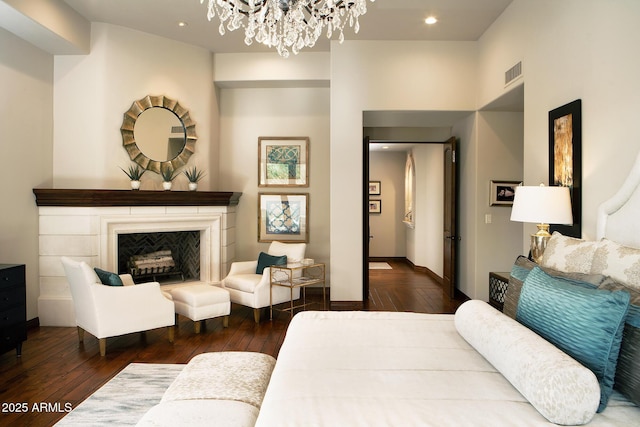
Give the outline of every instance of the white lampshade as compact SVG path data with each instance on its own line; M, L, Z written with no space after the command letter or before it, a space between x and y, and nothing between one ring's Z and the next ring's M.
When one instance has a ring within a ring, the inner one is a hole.
M571 225L573 222L570 195L568 187L556 186L520 186L516 187L514 200L510 219L513 221L542 224L564 224Z

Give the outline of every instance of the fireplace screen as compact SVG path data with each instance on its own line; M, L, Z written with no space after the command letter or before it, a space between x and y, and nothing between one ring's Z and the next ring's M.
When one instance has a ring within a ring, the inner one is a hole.
M118 234L118 274L130 273L136 282L147 280L158 281L162 283L190 280L200 280L200 231L180 231L178 232L163 232Z

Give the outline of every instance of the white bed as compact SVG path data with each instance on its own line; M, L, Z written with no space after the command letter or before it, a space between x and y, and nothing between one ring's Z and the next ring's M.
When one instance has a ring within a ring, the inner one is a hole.
M553 426L490 364L457 333L452 315L434 315L414 313L352 312L305 312L297 315L290 325L258 417L257 426L439 426L505 426ZM640 409L615 393L606 410L594 417L589 426L637 426L640 421Z
M480 301L469 304L480 320L476 322L459 311L456 315L374 312L306 312L296 315L290 325L269 384L256 424L263 427L292 426L533 426L557 425L549 421L558 410L547 398L566 397L565 409L571 411L571 399L582 399L581 393L591 386L591 371L574 386L571 378L565 385L561 376L575 369L587 369L536 335L525 347L514 341L513 335L532 334L530 330ZM640 156L627 181L616 196L602 205L598 214L598 238L613 236L623 244L640 248L640 234L628 230L637 230L640 210ZM589 426L640 426L640 409L615 390L605 410L585 419ZM557 377L547 384L541 372L558 367Z

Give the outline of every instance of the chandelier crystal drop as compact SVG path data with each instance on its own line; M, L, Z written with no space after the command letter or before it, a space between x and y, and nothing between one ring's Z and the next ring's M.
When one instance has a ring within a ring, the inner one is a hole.
M210 21L217 15L220 22L219 27L220 34L224 35L226 31L235 31L243 26L245 33L245 43L250 46L254 41L276 49L282 57L289 57L291 51L296 55L305 47L312 48L324 31L329 39L336 33L341 44L344 40L343 28L348 24L357 34L359 30L359 17L367 12L367 1L375 2L375 0L208 0L208 8L207 17Z

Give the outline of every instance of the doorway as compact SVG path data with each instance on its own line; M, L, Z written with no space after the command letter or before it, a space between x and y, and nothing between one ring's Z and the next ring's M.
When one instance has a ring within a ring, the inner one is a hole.
M450 176L456 170L451 168L452 155L456 138L436 142L428 141L376 140L365 137L363 141L363 198L364 202L363 213L363 299L367 300L370 295L370 280L369 259L380 257L382 247L384 253L391 258L405 258L419 271L425 271L432 277L440 279L446 286L443 293L448 297L452 297L455 290L455 273L457 240L455 226L455 206L450 203L456 200L455 181L445 179L445 171ZM418 195L413 201L406 202L405 188L412 188L407 172L411 171L411 165L418 170L417 182L413 180L413 185ZM389 237L394 233L403 233L402 238ZM413 224L415 212L419 215L417 224ZM399 248L399 240L404 247ZM449 188L446 192L445 185Z

